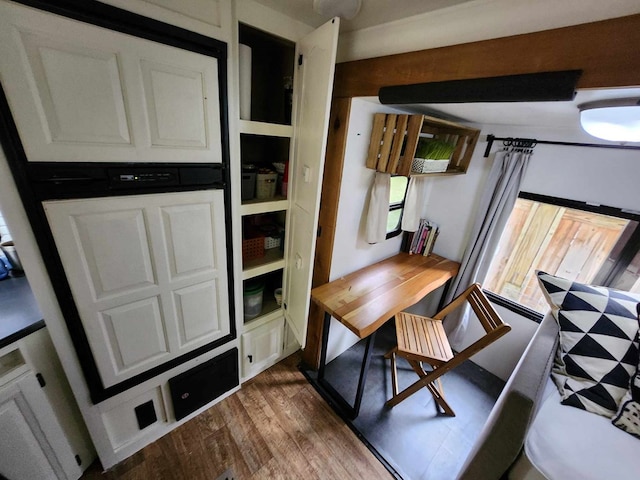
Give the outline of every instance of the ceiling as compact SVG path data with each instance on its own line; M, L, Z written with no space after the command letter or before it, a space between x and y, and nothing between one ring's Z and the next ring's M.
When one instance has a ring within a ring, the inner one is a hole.
M583 141L602 142L582 132L580 128L578 105L591 101L612 98L640 97L640 88L616 89L578 91L574 101L549 102L503 103L469 103L449 104L401 105L393 106L411 112L428 114L456 121L463 121L486 125L496 125L549 128L556 129L563 135L587 138ZM468 2L473 0L363 0L359 13L351 20L341 19L341 33L357 30L382 24ZM255 1L283 14L315 27L324 23L328 18L321 16L313 10L313 0L255 0ZM348 0L335 0L342 3Z
M341 19L340 32L346 32L361 29L394 21L404 18L464 3L471 0L361 0L362 4L359 13L351 20ZM320 15L313 10L313 0L257 0L255 1L283 14L301 21L306 24L317 27L326 22L328 18ZM348 0L335 0L341 3Z

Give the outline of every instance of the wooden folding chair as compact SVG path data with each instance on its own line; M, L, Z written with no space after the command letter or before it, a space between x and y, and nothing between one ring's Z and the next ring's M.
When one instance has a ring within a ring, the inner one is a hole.
M503 322L482 291L481 286L477 283L472 285L439 312L432 318L402 312L396 315L397 346L386 354L384 358L391 358L393 397L385 403L389 407L393 407L423 387L427 388L446 415L455 416L454 412L444 398L440 378L444 374L459 365L473 355L505 334L512 328ZM485 335L457 354L452 351L443 327L442 322L446 315L463 305L465 301L469 302L473 311L485 330ZM398 393L396 361L396 355L404 357L420 378L415 383ZM421 363L428 363L433 369L426 373Z

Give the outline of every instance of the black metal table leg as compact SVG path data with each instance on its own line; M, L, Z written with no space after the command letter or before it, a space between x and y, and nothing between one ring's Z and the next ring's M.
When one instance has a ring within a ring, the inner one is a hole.
M367 376L373 349L372 348L375 342L376 332L373 332L367 339L364 356L361 368L354 406L354 418L358 416L359 412Z
M331 320L331 315L327 312L325 312L324 316L321 341L320 360L317 379L320 381L324 379L328 342L329 332Z
M325 374L326 360L328 341L331 318L330 314L325 313L322 334L320 358L320 362L318 370L317 381L324 391L329 400L339 407L349 418L353 419L358 416L364 390L375 338L375 332L366 339L365 351L360 371L355 400L353 405L349 404L345 398L325 379Z

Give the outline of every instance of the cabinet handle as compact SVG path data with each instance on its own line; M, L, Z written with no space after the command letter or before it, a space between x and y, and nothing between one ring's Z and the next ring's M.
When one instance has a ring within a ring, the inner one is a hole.
M249 363L252 363L252 355L248 355Z

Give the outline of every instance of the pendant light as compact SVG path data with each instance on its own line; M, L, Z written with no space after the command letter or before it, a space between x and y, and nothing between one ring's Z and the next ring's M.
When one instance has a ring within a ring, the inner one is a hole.
M640 142L640 98L630 98L628 99L615 99L594 101L579 105L581 126L589 134L595 137L607 140L619 142Z

